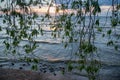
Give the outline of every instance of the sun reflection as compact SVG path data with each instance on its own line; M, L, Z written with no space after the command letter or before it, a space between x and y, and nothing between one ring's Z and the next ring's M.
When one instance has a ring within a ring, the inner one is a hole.
M52 6L52 7L47 6L43 6L43 7L38 8L40 7L36 7L32 8L32 11L37 13L38 14L47 13L49 10L49 14L55 14L56 12L56 7Z

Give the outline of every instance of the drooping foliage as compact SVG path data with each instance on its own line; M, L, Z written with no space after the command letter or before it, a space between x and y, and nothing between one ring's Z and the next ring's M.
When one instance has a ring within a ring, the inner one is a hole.
M44 22L46 18L47 19L49 20L54 18L54 22L52 23L51 28L55 28L52 33L52 36L56 38L61 36L62 40L62 41L65 45L65 49L67 46L68 48L70 43L77 43L79 47L78 48L74 55L78 56L78 66L76 67L75 68L81 71L84 70L87 72L87 75L90 80L95 80L98 72L99 72L100 65L99 63L93 56L97 54L97 46L95 45L96 35L96 31L102 34L103 37L108 36L110 37L113 33L111 32L117 28L115 27L120 25L120 19L119 21L120 12L119 14L120 9L120 5L118 4L114 4L115 0L113 0L112 10L113 10L111 18L111 28L105 33L102 32L102 26L101 28L100 23L99 14L101 13L101 9L98 0L69 0L63 1L65 0L59 0L60 4L56 5L54 4L58 1L56 0L51 0L45 5L48 5L48 9L46 13L41 21L42 22ZM42 7L43 3L41 3L45 0L1 0L1 2L6 4L1 10L4 14L4 18L3 22L5 25L6 33L8 38L4 41L4 43L6 47L6 51L10 53L17 54L19 54L18 50L20 45L21 41L26 40L28 40L28 43L24 44L23 49L24 47L24 51L28 54L34 54L34 50L38 47L34 38L39 34L44 35L41 26L37 25L36 18L41 17L37 13L33 11L33 7L38 6ZM109 40L106 44L109 46L114 46L116 50L118 50L118 46L115 42L117 41L115 40L109 39ZM74 69L73 63L69 62L68 65L68 70L71 71ZM55 11L54 16L50 14L50 7L54 7L53 6L55 7ZM33 65L32 69L36 70L38 66L34 65ZM34 59L31 61L38 63L38 59ZM32 60L30 59L25 57L26 61L30 61ZM120 34L116 34L118 38L117 40L119 40ZM0 27L0 30L2 30L2 27ZM48 25L46 26L51 26L49 25Z

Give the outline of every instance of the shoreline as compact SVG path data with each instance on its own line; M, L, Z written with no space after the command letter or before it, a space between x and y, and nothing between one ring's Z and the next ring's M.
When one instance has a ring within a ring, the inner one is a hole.
M75 75L73 75L74 77L70 76L72 75L68 73L63 75L59 73L58 72L56 76L50 73L40 73L32 71L24 70L10 69L1 69L0 67L0 80L68 80L68 79L70 80L74 80L75 79L72 79L76 77L76 78L75 80L88 80L86 77L81 76L77 77Z
M6 71L7 72L8 72L6 76L11 77L12 76L13 78L15 74L16 75L19 75L17 76L24 74L24 77L29 71L29 75L31 75L31 77L34 77L30 79L24 79L27 80L36 80L34 79L33 78L39 74L40 77L41 73L43 77L42 79L39 80L44 80L43 78L45 78L45 80L65 80L69 80L69 78L70 76L71 78L70 80L84 80L88 80L86 72L84 70L80 72L78 70L74 69L70 72L67 70L67 66L65 65L68 65L63 62L57 63L51 63L42 61L36 65L38 65L38 67L37 71L31 69L31 67L33 64L34 63L20 62L12 62L8 61L8 62L5 63L4 61L3 64L5 65L1 66L0 65L0 80L6 80L8 79L1 79L2 76L3 78L2 74L3 75L5 74L2 73ZM110 65L104 65L100 68L100 72L98 74L98 78L101 78L101 80L118 80L120 79L119 74L120 76L120 66ZM65 72L63 76L62 71L64 71ZM13 80L18 80L16 79L10 79ZM9 75L11 72L11 76L10 76ZM5 78L7 77L4 76L4 77ZM75 63L74 66L76 65ZM17 79L20 80L22 79ZM1 71L2 69L3 71ZM22 80L24 80L23 78ZM38 80L40 79L36 79Z

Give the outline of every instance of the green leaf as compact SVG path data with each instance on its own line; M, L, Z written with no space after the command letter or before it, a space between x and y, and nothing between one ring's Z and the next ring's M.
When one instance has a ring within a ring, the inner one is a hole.
M2 31L2 27L0 25L0 31Z
M65 31L65 35L68 36L69 36L69 31Z
M108 30L107 33L109 36L112 32L112 30Z
M32 70L38 71L36 70L38 70L38 66L36 65L32 65Z
M6 22L6 20L3 20L3 24L7 23Z
M18 40L14 40L13 43L14 46L18 46L19 42Z
M114 47L117 52L118 49L118 45L115 45Z
M38 15L35 13L33 13L33 19L38 18Z
M31 62L32 61L31 58L26 58L24 59L28 62Z
M32 25L32 21L28 21L28 25Z
M98 27L97 30L100 32L102 32L102 28Z
M61 72L64 76L65 72L63 69Z
M66 42L64 46L66 48L68 45Z
M113 45L114 44L112 40L111 40L107 42L107 46Z
M86 66L83 65L79 66L79 70L82 71L85 67Z
M15 54L16 52L16 50L13 50L12 53Z
M102 34L102 37L105 37L105 34Z
M115 19L112 19L111 22L112 27L118 26L117 25L117 21L119 20Z
M68 71L72 71L73 67L70 62L68 65Z
M41 27L40 31L41 35L43 35L43 31Z
M7 49L11 48L10 47L10 44L8 42L4 41L3 43L4 43Z
M4 0L1 0L2 3Z
M32 30L32 34L31 32L32 36L36 35L36 37L38 33L39 35L39 33L36 29Z
M39 63L39 60L37 59L33 59L33 62L38 63Z
M99 20L100 19L96 20L95 24L99 26Z
M15 37L15 31L13 29L12 31L8 31L10 32L10 36L13 37Z
M70 43L73 42L73 37L70 37L69 41Z
M26 53L30 53L31 51L31 46L27 44L22 48L24 48Z

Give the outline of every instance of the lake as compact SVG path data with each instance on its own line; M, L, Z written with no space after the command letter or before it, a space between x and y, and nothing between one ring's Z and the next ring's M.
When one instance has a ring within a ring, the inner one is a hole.
M34 52L35 55L29 55L31 57L35 57L39 58L43 60L54 61L60 61L71 60L76 60L75 52L76 52L78 47L78 43L71 43L68 45L70 46L65 49L64 47L64 43L61 42L61 38L56 38L56 39L51 36L51 30L49 30L49 25L48 27L44 26L43 25L44 32L45 34L43 36L39 35L35 39L37 42L39 46ZM101 33L97 32L97 29L96 32L96 36L95 45L97 46L98 50L97 55L94 55L94 59L95 58L100 61L101 61L104 66L102 67L100 75L106 75L111 78L108 80L118 80L120 79L119 75L120 77L120 44L119 40L116 44L118 44L119 50L117 51L111 46L107 46L106 43L109 39L107 36L103 38ZM3 31L0 32L0 56L1 58L10 59L18 59L20 57L28 56L21 47L22 46L29 41L25 40L24 40L20 43L20 48L17 50L21 53L19 54L13 54L15 55L10 54L6 55L4 49L5 49L5 45L4 47L3 42L8 36L6 34L5 29L3 26ZM107 6L105 5L111 5L111 0L99 0L100 5L102 5L102 13L98 14L100 15L100 26L103 27L103 33L104 33L111 28L110 25L111 25L110 21L111 11L107 14L109 14L107 20L107 22L106 19L107 11L109 7L109 6L105 7ZM120 34L120 25L118 25L115 32L115 30L113 30L113 34L114 33ZM3 18L0 18L0 25L4 26L4 24L2 22ZM41 17L39 17L35 20L40 23ZM112 39L116 39L116 37L115 35L111 35ZM46 24L50 21L46 22L44 23ZM104 27L105 22L106 21L106 25ZM113 76L114 78L111 77Z
M98 0L100 6L101 5L112 5L112 0ZM56 4L60 4L62 2L63 3L67 3L71 1L71 2L75 0L55 0ZM117 4L117 0L115 0L115 2L113 3ZM118 0L118 3L120 3L120 0ZM85 1L87 0L83 0L81 1ZM49 1L51 0L48 0ZM47 1L47 0L46 0L46 1Z

